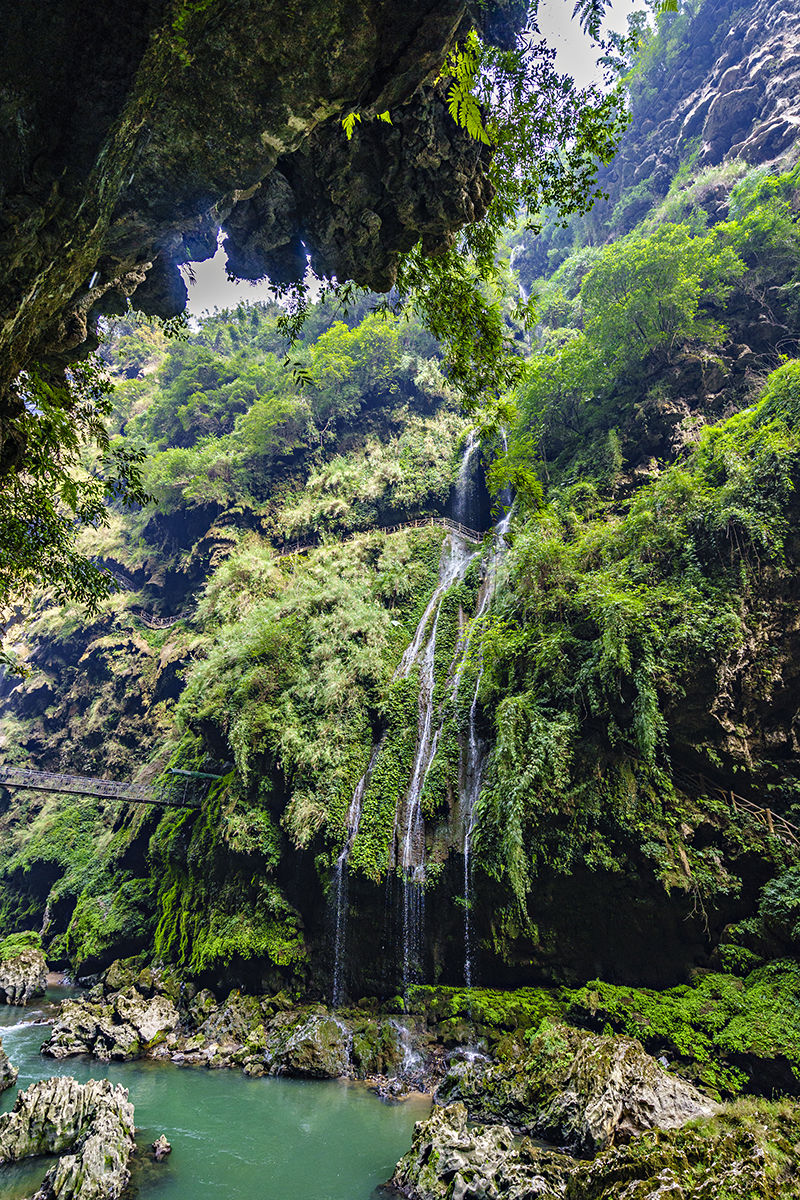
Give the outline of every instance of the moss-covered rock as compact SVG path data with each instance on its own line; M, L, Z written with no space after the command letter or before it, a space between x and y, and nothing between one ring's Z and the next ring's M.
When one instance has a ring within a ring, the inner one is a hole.
M564 1025L545 1024L523 1052L502 1062L468 1061L455 1064L436 1092L439 1101L464 1101L472 1117L500 1122L583 1152L593 1151L649 1128L676 1128L692 1118L713 1113L715 1106L692 1085L667 1072L632 1039L591 1035Z
M38 935L30 933L9 936L0 945L0 1003L16 1005L27 1005L31 999L43 995L47 985L47 965Z
M2 1046L2 1041L0 1041L0 1092L6 1090L16 1082L18 1071L11 1063Z
M731 974L702 973L692 983L660 992L651 989L622 987L600 981L591 982L573 994L568 1009L569 1019L600 1029L606 1027L639 1038L650 1052L666 1056L703 1086L725 1096L739 1093L743 1088L769 1095L778 1092L793 1094L800 1093L800 964L788 959L766 964L742 978Z
M435 1109L429 1119L416 1125L411 1151L398 1164L391 1184L415 1200L532 1200L700 1200L790 1200L800 1195L800 1112L795 1105L735 1105L714 1116L675 1130L652 1130L633 1137L627 1144L611 1147L590 1160L576 1160L534 1144L528 1137L517 1137L508 1125L474 1125L463 1103Z

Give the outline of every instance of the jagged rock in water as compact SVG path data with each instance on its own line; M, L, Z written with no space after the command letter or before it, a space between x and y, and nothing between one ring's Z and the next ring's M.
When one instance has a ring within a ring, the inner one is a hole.
M16 1068L12 1065L2 1046L2 1041L0 1041L0 1093L13 1086L16 1081L18 1072Z
M429 1120L416 1124L412 1148L397 1165L391 1185L415 1200L664 1200L791 1200L800 1196L798 1153L800 1145L800 1110L795 1106L733 1107L729 1113L679 1130L654 1130L635 1136L627 1145L608 1148L590 1161L580 1161L535 1145L528 1137L518 1138L508 1125L471 1125L465 1105L458 1103L434 1110Z
M0 1165L42 1155L60 1155L58 1162L49 1170L34 1200L114 1200L122 1194L130 1179L128 1160L134 1149L134 1112L127 1090L106 1080L93 1080L81 1085L69 1076L37 1082L19 1094L12 1111L0 1117Z
M41 951L33 947L27 947L0 961L0 1003L25 1006L32 999L44 994L47 984L47 963Z
M155 1161L160 1162L170 1154L172 1150L171 1145L163 1133L153 1142L151 1147Z
M179 1025L179 1013L169 997L157 994L146 1000L134 987L114 994L107 1001L82 999L64 1001L50 1037L42 1048L44 1054L60 1059L74 1055L89 1053L102 1060L124 1060L138 1058L158 1045Z
M22 435L7 424L22 408L6 389L19 370L36 358L59 364L95 343L93 331L100 313L123 312L131 292L142 311L168 316L183 310L187 292L177 264L212 257L221 223L227 230L231 268L248 278L268 272L280 281L304 277L307 249L316 268L386 290L394 278L396 255L423 238L426 253L446 248L457 228L483 214L491 194L485 178L487 151L448 118L445 97L429 85L455 40L476 25L495 43L510 46L527 8L520 0L354 3L350 0L314 0L301 6L233 0L223 7L182 3L177 9L158 0L112 0L98 12L75 0L44 9L11 7L6 15L0 62L5 108L0 143L0 252L7 267L0 285L0 427L0 470L12 467L22 453ZM340 118L352 110L364 118L348 142ZM388 109L392 125L371 119Z
M473 1117L508 1122L511 1126L584 1152L593 1151L653 1127L674 1128L693 1118L710 1115L716 1110L712 1102L689 1083L667 1072L632 1038L595 1035L563 1025L545 1026L526 1050L502 1063L477 1062L456 1064L441 1085L436 1097L443 1101L462 1100Z

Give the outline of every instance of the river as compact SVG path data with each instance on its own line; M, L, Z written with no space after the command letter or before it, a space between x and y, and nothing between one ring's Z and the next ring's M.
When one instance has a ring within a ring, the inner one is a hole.
M105 1077L126 1087L135 1106L138 1152L132 1163L140 1200L368 1200L391 1174L396 1161L409 1148L414 1122L426 1116L430 1105L422 1096L397 1104L386 1104L362 1085L343 1081L306 1081L278 1078L251 1079L234 1070L207 1070L146 1061L104 1064L80 1057L59 1061L42 1057L38 1052L49 1031L47 1025L30 1023L53 1013L52 1004L68 992L51 988L46 999L51 1003L23 1008L0 1006L0 1037L11 1061L19 1070L18 1087L23 1088L38 1079L68 1074L81 1081ZM15 1167L0 1167L0 1200L20 1200L36 1191L49 1164L40 1158ZM148 1145L162 1132L173 1146L172 1154L161 1164L153 1164ZM13 1107L16 1088L0 1095L0 1112Z

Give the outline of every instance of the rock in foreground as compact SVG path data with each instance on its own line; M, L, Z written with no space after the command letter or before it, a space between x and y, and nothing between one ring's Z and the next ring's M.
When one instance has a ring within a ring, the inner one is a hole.
M0 1003L26 1006L31 999L44 994L47 984L47 964L42 951L34 947L25 947L0 960Z
M632 1138L628 1144L607 1149L588 1162L536 1146L528 1137L517 1137L507 1125L470 1125L465 1105L458 1103L435 1109L429 1119L416 1125L412 1149L398 1164L391 1185L413 1200L712 1200L796 1200L800 1195L800 1110L796 1105L736 1103L715 1116L676 1130L652 1130Z
M13 1067L2 1047L2 1041L0 1041L0 1093L12 1086L16 1082L17 1074L17 1069Z
M651 1128L675 1129L689 1120L714 1114L715 1106L691 1084L663 1069L633 1038L594 1035L565 1025L545 1025L524 1052L500 1063L477 1062L460 1064L444 1079L436 1098L446 1101L463 1100L471 1117L506 1123L513 1128L543 1137L582 1153L592 1152Z
M37 1082L19 1094L12 1111L0 1117L0 1164L16 1162L26 1158L57 1154L61 1156L47 1174L33 1200L114 1200L122 1194L130 1179L128 1160L134 1148L134 1112L127 1090L106 1080L90 1081L82 1086L69 1076Z

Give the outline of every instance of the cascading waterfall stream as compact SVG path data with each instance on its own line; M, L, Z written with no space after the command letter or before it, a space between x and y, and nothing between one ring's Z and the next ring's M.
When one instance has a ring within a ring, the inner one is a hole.
M422 620L422 635L415 638L416 654L413 658L406 652L397 675L408 675L418 660L420 669L419 711L417 741L410 784L406 795L402 825L399 831L399 862L403 891L403 986L406 991L417 971L421 954L424 918L425 852L425 834L421 803L426 779L438 747L440 728L433 732L435 679L434 670L437 631L442 599L450 587L463 576L470 562L479 551L469 549L462 538L450 534L443 548L439 582ZM431 617L430 632L425 640L425 632Z
M450 534L443 541L437 584L417 626L415 633L394 674L393 679L406 678L418 663L420 667L420 689L418 735L411 780L406 797L403 827L394 831L400 842L398 858L403 882L403 970L404 988L411 981L412 959L419 961L424 913L425 849L421 801L425 780L436 753L440 731L433 732L434 659L440 607L445 594L456 581L463 577L469 563L478 551L470 548L461 536ZM347 836L334 868L332 889L335 919L332 1003L337 1008L342 1000L348 914L348 863L359 828L364 797L383 744L383 738L374 747L367 769L357 785L347 812ZM453 509L456 520L462 521L466 514L470 463L480 444L473 432L467 439L456 483Z
M477 732L477 714L479 694L484 671L483 651L481 646L476 684L469 712L467 746L462 775L463 783L462 802L464 841L464 975L466 988L471 988L473 984L472 918L472 866L471 849L474 830L475 809L480 793L485 757L485 747ZM491 604L497 584L497 569L505 551L504 537L511 523L510 496L508 511L496 524L494 541L489 557L485 584L476 615L469 629L456 679L454 698L456 698L462 672L468 656L474 629Z

